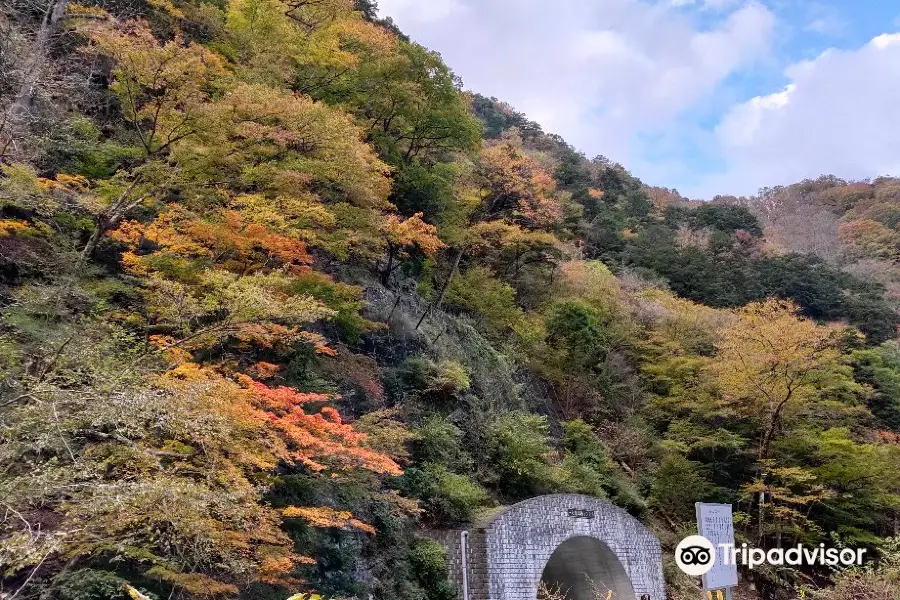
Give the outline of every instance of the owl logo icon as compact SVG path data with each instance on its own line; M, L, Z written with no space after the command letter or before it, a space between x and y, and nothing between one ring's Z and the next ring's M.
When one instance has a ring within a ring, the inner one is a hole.
M687 574L693 576L701 576L709 572L715 564L716 554L713 544L706 538L702 536L697 535L684 538L678 545L675 552L676 563L681 570Z

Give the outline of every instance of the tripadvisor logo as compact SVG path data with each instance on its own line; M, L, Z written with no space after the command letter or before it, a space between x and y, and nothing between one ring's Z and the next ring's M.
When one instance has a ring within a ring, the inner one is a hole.
M801 544L788 548L775 548L768 551L743 544L739 547L732 544L720 544L717 548L705 537L694 535L686 538L679 543L675 552L676 563L682 571L691 576L703 576L715 566L717 560L721 560L723 565L743 565L751 569L766 564L773 566L842 566L846 567L863 565L866 549L850 549L826 548L824 543L814 547L806 547Z
M679 543L675 552L676 563L682 571L691 576L702 576L709 572L715 564L716 552L714 545L706 538L695 534L686 538Z

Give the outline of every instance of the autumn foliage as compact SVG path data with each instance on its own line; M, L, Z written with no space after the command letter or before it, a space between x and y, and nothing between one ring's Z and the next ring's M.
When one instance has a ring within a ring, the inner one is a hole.
M647 186L608 157L590 158L502 102L469 91L438 54L410 40L368 0L144 0L88 6L53 0L45 6L0 5L0 598L28 600L243 600L349 598L444 600L455 597L444 550L420 529L463 530L501 508L541 494L586 494L617 505L653 528L666 543L691 527L696 502L731 502L739 536L766 548L826 542L878 550L884 561L865 573L837 574L814 568L754 572L756 588L780 597L838 580L833 594L816 592L804 597L838 598L874 589L895 595L900 514L900 183L891 177L852 183L829 177L761 191L757 197L691 201L673 189ZM697 584L667 570L669 597L697 598Z
M364 444L367 435L356 432L350 425L343 423L337 411L328 406L322 406L317 412L308 412L311 406L329 401L329 396L318 394L304 394L287 387L272 388L242 376L242 382L252 394L250 403L263 413L257 413L257 417L265 420L280 433L285 443L285 449L279 452L279 458L300 463L315 471L322 471L328 468L327 464L333 462L343 468L362 468L379 473L398 475L402 472L393 460L370 450Z

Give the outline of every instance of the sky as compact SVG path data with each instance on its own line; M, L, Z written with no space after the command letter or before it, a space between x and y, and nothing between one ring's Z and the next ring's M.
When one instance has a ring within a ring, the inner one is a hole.
M469 90L501 99L591 157L601 154L622 164L647 184L673 188L691 198L707 199L719 194L752 195L765 186L783 185L829 173L848 180L900 174L900 0L378 0L381 16L390 16L409 37L441 54Z

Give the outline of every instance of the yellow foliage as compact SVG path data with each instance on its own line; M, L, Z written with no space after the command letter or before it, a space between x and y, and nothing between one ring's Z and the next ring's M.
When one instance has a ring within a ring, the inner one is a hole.
M301 195L268 197L258 194L246 194L235 197L231 204L231 208L237 211L249 221L263 225L271 231L283 234L295 234L309 241L316 241L317 230L333 228L336 224L336 217L314 194L309 193Z
M599 308L616 309L621 302L621 290L617 279L602 262L594 261L573 260L561 263L559 268L561 273L559 284L559 296L578 297L584 299Z
M163 567L154 567L148 571L147 575L157 577L191 594L195 594L204 597L213 597L232 596L239 593L239 589L235 584L224 583L205 575L198 573L181 573L172 571Z
M709 367L726 402L740 411L757 420L763 432L760 444L760 458L765 459L775 430L788 411L818 397L817 384L831 372L838 371L840 354L837 347L837 338L844 328L836 325L822 326L798 315L799 308L790 301L770 299L764 302L752 303L733 312L733 318L723 328L717 344L717 355Z
M177 18L184 18L184 12L176 7L171 0L148 0L149 5L170 15Z
M133 600L150 600L149 598L140 592L130 585L126 584L126 590L129 596Z
M179 38L163 43L159 42L143 20L123 21L89 21L80 27L94 41L92 51L112 57L115 62L114 81L110 88L119 97L124 115L135 127L145 152L149 155L168 149L175 143L197 132L203 107L209 100L207 90L213 81L225 73L221 57L196 43L185 44Z
M846 248L851 256L858 258L873 257L892 260L900 260L900 233L872 219L861 219L842 223L839 228L839 237L841 242Z
M81 175L70 175L62 173L56 175L56 182L60 185L66 188L72 189L78 192L85 192L90 188L90 183L87 178Z
M52 195L50 186L56 183L39 177L34 168L29 165L21 163L12 164L0 164L0 206L10 205L34 211L41 215L51 215L59 206L59 201Z
M319 0L315 2L299 2L292 0L235 0L228 3L226 26L240 57L239 72L243 80L280 85L300 85L301 89L309 89L324 81L332 81L370 61L396 54L398 41L395 35L386 29L365 21L348 0Z
M96 18L109 18L109 13L100 7L85 5L78 3L73 3L71 2L67 4L66 9L67 16L71 18L85 17Z
M0 219L0 238L7 237L19 234L34 233L38 232L30 224L25 221L14 219Z
M556 237L546 232L528 230L517 224L510 223L500 220L493 220L478 223L467 231L466 244L475 253L507 248L523 252L527 249L553 248L559 243Z
M678 348L677 353L682 354L686 352L696 353L699 348L712 346L723 324L729 320L729 313L708 307L690 300L680 298L667 291L656 288L649 288L638 293L633 297L637 304L637 317L648 325L648 335L664 346L671 345Z
M186 167L206 173L244 175L269 196L308 199L311 191L326 186L341 189L356 206L387 208L390 189L389 168L364 141L364 133L347 113L302 95L258 85L242 84L229 91L206 112L207 124L196 141L183 149L179 156ZM248 172L248 165L261 164L258 168Z

